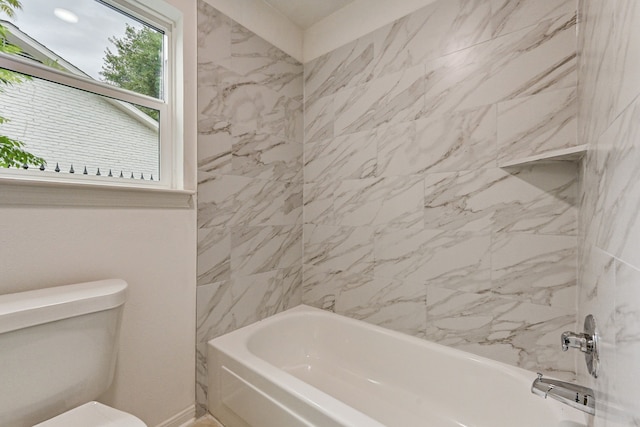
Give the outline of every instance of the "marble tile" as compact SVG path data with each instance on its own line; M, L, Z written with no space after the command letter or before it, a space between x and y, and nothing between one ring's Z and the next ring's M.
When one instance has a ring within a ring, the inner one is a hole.
M527 157L577 145L577 103L575 87L561 90L534 95L504 102L498 104L498 163Z
M373 245L374 231L372 227L346 227L319 225L304 225L303 234L303 246L304 250L303 263L312 265L325 271L337 273L344 272L364 274L373 271Z
M198 63L207 63L214 62L222 64L229 64L231 56L231 30L232 20L202 0L197 1L198 18L197 39L198 49L197 53L198 59Z
M576 301L576 259L577 238L573 236L561 236L514 233L499 233L495 235L491 250L492 256L491 266L492 280L492 291L504 297L544 305L560 308L565 308L569 313L575 309Z
M296 60L243 26L234 22L231 31L231 56L230 69L249 78L254 82L263 85L299 102L303 101L303 66Z
M467 293L427 286L427 322L426 337L430 340L534 371L540 371L550 376L571 379L574 375L574 361L559 360L558 335L574 326L575 316L563 309L559 309L502 298L494 294L483 294Z
M334 100L333 96L326 96L313 103L307 103L304 108L304 142L309 143L333 138L334 125L333 123L335 118L334 111Z
M447 172L496 167L496 111L495 106L486 106L480 108L448 114L444 116L428 118L416 121L416 145L419 151L418 153L411 152L407 154L417 160L418 164L423 165L420 170L428 173Z
M373 80L357 87L344 89L335 94L335 111L334 132L335 136L375 129L379 125L399 123L416 119L422 116L424 108L424 89L425 85L424 66L420 65Z
M232 166L232 139L231 135L225 132L217 132L213 131L210 133L199 133L197 141L198 147L198 170L206 172L222 174L231 172Z
M197 268L197 285L200 286L230 279L230 266L231 240L229 230L223 227L215 227L213 228L202 228L198 229Z
M414 336L423 337L426 319L426 288L424 284L419 282L401 281L390 279L374 278L363 283L349 284L342 288L336 302L335 312L343 315Z
M614 393L622 411L622 416L629 426L640 426L640 409L637 404L638 388L638 382L640 378L640 373L637 362L640 351L640 307L638 303L640 299L640 270L625 263L617 261L616 267L615 341L616 346L615 387Z
M508 168L509 178L498 181L493 190L493 200L503 200L497 207L494 230L500 232L521 232L541 234L566 235L577 235L577 211L578 207L577 168L576 164L572 162L550 162L526 167Z
M402 177L375 178L356 180L346 180L341 182L335 192L334 207L334 215L336 224L346 226L386 225L407 226L423 223L424 183L420 176Z
M481 232L488 234L495 228L496 214L506 200L498 189L502 182L510 179L509 175L502 170L494 168L495 169L481 169L463 172L441 173L427 174L425 178L425 198L424 213L425 227L429 229L435 229L464 232Z
M559 18L546 20L535 26L506 35L451 54L426 63L425 116L464 110L552 90L575 87L576 77L575 15L565 16Z
M294 222L287 222L286 214L290 213L288 203L292 195L287 192L288 184L280 182L228 175L206 174L201 174L201 180L198 186L199 201L198 206L198 228L205 227L239 225L284 225L291 224ZM297 206L301 207L301 201Z
M199 95L199 108L200 114L205 116L212 124L208 126L206 121L202 121L199 126L201 132L212 127L227 127L232 135L239 135L250 132L282 136L294 141L303 141L296 134L301 129L296 129L297 121L302 119L302 108L300 103L279 93L272 89L253 81L247 77L224 68L219 67L212 72L217 74L208 79L206 84L202 85ZM200 73L200 80L205 79L204 75ZM205 87L211 93L207 94ZM205 99L202 103L200 98Z
M280 271L269 271L271 272L236 278L231 280L198 287L197 294L197 342L202 343L219 336L260 320L276 313L276 308L282 305L282 287L278 280L280 276Z
M374 245L374 276L421 283L453 289L477 292L486 291L491 288L490 252L491 240L490 235L477 235L469 233L434 230L399 229L380 231L376 233Z
M454 231L485 232L515 231L542 234L576 235L577 203L576 165L568 163L558 163L516 168L511 169L512 173L499 169L483 169L462 172L427 174L425 178L425 205L424 216L426 228L437 228Z
M615 259L608 254L596 248L589 248L588 254L584 256L581 265L581 279L579 283L579 291L577 324L574 331L583 331L583 320L588 314L592 314L596 319L599 338L600 367L597 379L592 377L587 371L587 367L581 354L577 356L577 369L579 381L583 385L593 388L596 393L596 415L594 421L594 425L620 426L628 424L618 424L613 421L620 418L620 407L615 396L616 354L616 333L618 328L615 317L616 303L616 285L615 281L616 267Z
M361 179L375 176L377 148L375 142L371 139L372 132L366 131L330 139L305 144L304 182L333 181L349 179Z
M302 176L302 166L303 148L302 144L295 142L289 142L286 138L264 134L257 134L252 132L233 137L231 166L231 174L274 181L290 181Z
M334 196L334 191L339 183L334 183L314 182L305 184L303 188L304 196L304 207L303 212L305 224L316 224L335 225L333 204Z
M302 182L291 182L285 184L283 197L282 198L282 217L278 224L278 225L303 224L303 186ZM273 203L278 203L279 199L275 199Z
M305 304L330 311L335 312L338 298L343 289L356 287L365 286L373 280L372 269L363 272L359 271L352 272L348 271L337 272L335 271L331 272L308 264L303 264L303 289L302 302Z
M580 1L581 15L581 27L579 45L582 50L580 95L581 102L579 140L590 143L604 132L609 126L636 97L640 92L640 81L637 77L640 72L640 28L636 24L640 16L640 3L628 0L605 2Z
M378 77L399 71L422 63L427 60L466 48L483 41L488 40L491 36L491 4L483 0L451 0L435 2L376 31L376 35L384 36L379 38L383 40L376 52L375 66L373 72L374 76Z
M305 75L304 83L305 93L305 102L307 106L314 103L320 98L334 94L342 89L365 83L372 78L372 70L376 44L375 33L360 38L309 62L304 65Z
M494 37L512 32L527 27L535 25L540 22L547 19L575 13L577 1L573 0L524 0L520 1L504 0L491 0L492 12L491 24Z
M596 245L632 265L640 266L640 254L637 249L640 238L640 221L638 217L640 206L640 173L640 128L638 124L640 117L640 99L636 99L632 105L622 114L598 140L596 148L596 172L598 176L597 197L594 215L598 225Z
M291 267L282 269L280 271L281 278L279 279L281 282L283 296L282 305L278 308L278 312L286 310L302 304L303 290L302 286L303 274L303 268L301 262Z
M302 253L302 225L291 225L289 226L240 226L231 228L231 253L230 264L232 277L247 276L259 273L264 273L269 271L301 265Z

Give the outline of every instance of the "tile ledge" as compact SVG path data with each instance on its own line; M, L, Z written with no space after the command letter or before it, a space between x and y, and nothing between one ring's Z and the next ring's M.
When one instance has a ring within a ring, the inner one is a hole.
M498 166L502 168L515 167L532 163L541 163L549 161L578 161L583 157L587 150L587 144L577 146L548 151L547 152L527 157L501 162Z

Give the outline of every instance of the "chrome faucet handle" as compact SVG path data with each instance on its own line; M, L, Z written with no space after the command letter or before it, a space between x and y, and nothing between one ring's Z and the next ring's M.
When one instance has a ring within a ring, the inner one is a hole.
M570 348L576 348L585 353L591 353L593 350L593 337L588 335L584 333L579 334L567 331L561 334L561 340L562 350L566 351Z
M599 357L598 346L599 336L596 327L595 318L591 315L587 315L584 324L584 332L579 334L569 331L563 332L561 336L561 346L563 351L566 351L570 348L574 348L578 349L585 354L585 359L588 369L592 376L597 377L597 375L599 364Z

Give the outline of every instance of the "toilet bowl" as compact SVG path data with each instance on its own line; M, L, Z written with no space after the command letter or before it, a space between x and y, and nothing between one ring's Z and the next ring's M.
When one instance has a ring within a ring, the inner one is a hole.
M119 278L43 289L0 296L0 365L3 369L0 384L0 426L29 427L36 425L40 427L147 427L141 420L132 415L94 401L108 389L114 376L122 311L126 298L127 283Z
M147 427L144 423L133 415L118 410L102 404L98 402L92 401L73 409L53 418L33 426L36 427L137 427Z

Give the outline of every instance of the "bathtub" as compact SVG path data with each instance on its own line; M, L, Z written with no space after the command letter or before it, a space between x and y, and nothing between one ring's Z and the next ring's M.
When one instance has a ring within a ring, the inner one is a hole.
M535 373L331 313L305 306L299 306L208 342L208 410L227 427L280 427L307 426L330 427L336 426L369 427L395 426L404 427L586 427L586 415L551 399L543 399L532 394L530 389Z

